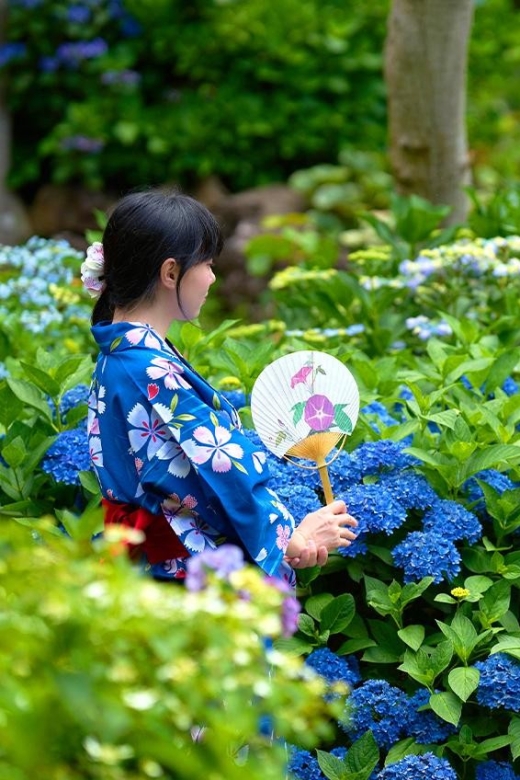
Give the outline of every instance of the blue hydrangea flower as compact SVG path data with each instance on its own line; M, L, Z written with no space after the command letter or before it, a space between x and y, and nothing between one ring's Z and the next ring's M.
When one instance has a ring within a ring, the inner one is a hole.
M448 737L457 732L457 728L453 725L441 719L431 709L420 709L429 703L430 693L426 688L422 688L409 698L409 707L407 717L406 730L406 736L413 737L418 744L431 744L444 742Z
M308 513L316 511L321 507L321 503L317 495L316 491L306 485L294 485L281 483L273 487L282 502L290 512L298 521L303 519Z
M60 406L63 417L73 408L82 404L87 404L89 392L88 385L80 384L65 393L62 398Z
M480 514L486 511L486 508L483 491L477 480L487 483L500 495L507 490L513 489L518 486L506 475L494 469L488 469L479 472L474 475L463 484L463 488L468 500L473 506L473 511Z
M454 541L465 540L472 544L482 537L482 527L477 517L455 501L438 499L434 505L425 514L423 518L423 530L440 536L444 539Z
M457 780L457 776L453 768L446 759L437 757L431 753L426 753L423 755L410 755L395 763L387 766L376 776L376 780L433 780Z
M372 533L382 532L389 535L406 521L407 515L406 509L394 499L390 491L388 491L384 484L366 484L356 485L348 489L344 497L350 513L359 521L361 530Z
M445 579L449 581L459 573L461 568L461 557L453 542L442 538L437 533L431 532L416 531L408 534L403 541L394 548L392 552L395 565L404 569L404 583L420 581L423 577L432 576L435 583L441 583Z
M513 768L510 764L503 762L497 762L491 760L478 765L476 771L476 780L520 780L519 776L515 773Z
M312 668L329 682L331 683L343 681L350 687L357 685L361 680L358 661L355 656L341 657L337 655L328 648L324 647L313 651L306 659L305 663Z
M360 529L359 522L356 531L357 535L355 540L352 541L350 545L337 548L336 552L340 554L342 557L349 558L353 558L368 553L368 547L365 540L367 535Z
M380 482L384 487L401 506L408 510L425 510L437 502L439 498L424 476L416 474L411 471L406 471L396 474L391 473L381 475Z
M504 382L502 386L502 389L506 395L511 396L517 394L519 391L519 386L512 377L508 377Z
M372 475L376 475L382 472L393 471L399 471L419 464L418 459L404 453L403 450L406 445L402 442L394 442L390 440L381 440L374 442L366 442L362 444L353 452L352 457L355 463L357 463L361 472L361 477Z
M81 425L76 428L60 433L45 455L41 465L43 471L55 478L56 482L71 485L80 485L79 476L80 471L91 470L91 465L85 420Z
M324 780L324 777L319 766L317 758L308 751L292 747L290 750L290 756L287 768L290 777L299 780Z
M406 721L408 709L408 698L404 692L383 680L369 680L351 692L346 701L345 713L346 719L339 723L352 740L359 739L366 731L371 730L377 743L381 747L389 748L402 737Z
M371 427L377 432L381 434L381 427L379 423L382 423L386 427L398 425L400 421L392 416L383 404L375 401L361 409L361 413L368 417L373 418L370 422Z
M480 679L477 691L477 702L492 709L505 709L520 713L520 663L504 653L497 653L482 661L476 662L475 666L480 672Z
M221 395L223 395L232 405L236 409L240 409L248 404L248 401L244 392L236 390L228 391L221 391Z
M361 471L354 459L347 451L341 450L337 455L332 458L328 467L329 476L333 490L336 495L343 493L349 487L360 482L361 478Z

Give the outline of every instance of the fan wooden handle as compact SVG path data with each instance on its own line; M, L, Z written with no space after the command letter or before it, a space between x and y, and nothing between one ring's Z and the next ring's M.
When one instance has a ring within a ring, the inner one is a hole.
M325 501L326 504L330 504L334 500L333 495L332 489L328 472L327 466L324 462L322 465L318 464L318 469L320 476L324 493Z

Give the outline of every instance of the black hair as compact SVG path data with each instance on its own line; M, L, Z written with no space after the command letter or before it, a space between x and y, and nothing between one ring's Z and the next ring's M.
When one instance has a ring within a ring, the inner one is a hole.
M93 310L92 317L93 324L112 319L116 308L129 308L141 301L153 299L162 263L169 258L174 258L179 268L176 287L177 300L181 306L179 291L181 280L190 268L209 259L218 257L222 249L223 241L221 230L215 218L205 206L193 198L178 192L166 192L155 190L147 190L126 195L117 204L111 214L104 231L102 240L104 255L104 275L105 287Z

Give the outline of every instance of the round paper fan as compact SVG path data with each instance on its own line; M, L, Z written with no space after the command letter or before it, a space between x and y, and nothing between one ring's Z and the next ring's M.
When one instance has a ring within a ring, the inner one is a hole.
M272 362L260 373L253 387L251 399L251 411L256 430L264 445L279 458L301 458L314 461L319 469L327 504L333 499L326 466L326 457L337 444L352 432L357 421L359 410L359 391L354 378L348 368L333 356L318 351L302 350L282 357Z

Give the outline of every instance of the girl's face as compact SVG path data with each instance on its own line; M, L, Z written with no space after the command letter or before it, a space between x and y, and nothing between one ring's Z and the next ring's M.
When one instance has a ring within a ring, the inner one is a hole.
M181 315L181 319L191 320L197 317L207 297L210 286L214 283L216 278L212 267L214 262L210 259L191 267L185 274L182 279L179 291L179 295L182 308Z

